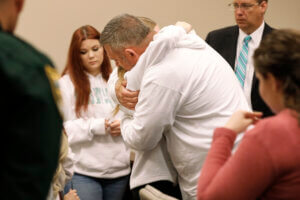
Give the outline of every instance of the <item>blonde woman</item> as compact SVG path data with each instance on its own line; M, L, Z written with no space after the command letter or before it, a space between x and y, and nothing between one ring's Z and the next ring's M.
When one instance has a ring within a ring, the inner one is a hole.
M61 138L61 145L58 163L58 166L54 175L49 193L47 199L48 200L79 200L79 198L76 190L70 190L65 196L63 193L64 187L67 182L72 179L73 173L73 166L72 153L69 148L67 136L66 135L64 131Z

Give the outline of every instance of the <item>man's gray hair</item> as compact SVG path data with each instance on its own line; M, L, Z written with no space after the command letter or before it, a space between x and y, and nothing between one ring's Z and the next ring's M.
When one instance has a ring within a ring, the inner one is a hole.
M101 34L100 39L100 43L103 45L108 45L115 50L129 46L136 46L140 45L145 38L146 38L150 31L150 28L145 25L141 20L136 17L132 15L127 14L124 14L117 16L110 20L104 28Z

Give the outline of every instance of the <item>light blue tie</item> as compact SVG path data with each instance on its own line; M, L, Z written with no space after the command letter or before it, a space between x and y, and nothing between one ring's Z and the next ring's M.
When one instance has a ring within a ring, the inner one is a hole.
M237 63L235 72L238 79L243 89L244 86L244 83L246 75L246 69L248 58L248 43L251 39L251 36L246 36L243 41L243 45L239 55Z

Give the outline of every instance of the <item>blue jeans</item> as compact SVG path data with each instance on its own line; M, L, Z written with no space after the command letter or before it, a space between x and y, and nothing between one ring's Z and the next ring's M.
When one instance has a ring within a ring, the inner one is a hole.
M126 189L129 182L129 175L113 179L107 179L91 177L75 173L72 178L70 182L66 184L65 191L65 195L71 188L77 190L77 193L80 199L81 200L122 200L123 197Z

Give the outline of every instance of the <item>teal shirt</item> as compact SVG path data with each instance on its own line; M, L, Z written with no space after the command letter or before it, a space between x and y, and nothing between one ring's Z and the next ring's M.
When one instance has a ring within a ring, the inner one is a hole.
M0 181L2 182L1 193L1 199L34 200L41 200L46 198L49 190L51 181L57 166L60 143L60 138L62 130L62 119L57 104L59 100L59 95L52 73L46 73L46 71L53 71L53 64L46 56L24 41L11 34L5 32L0 28L0 78L1 96L0 101L2 118L1 123L1 133L2 139L1 152L3 153L0 174Z

